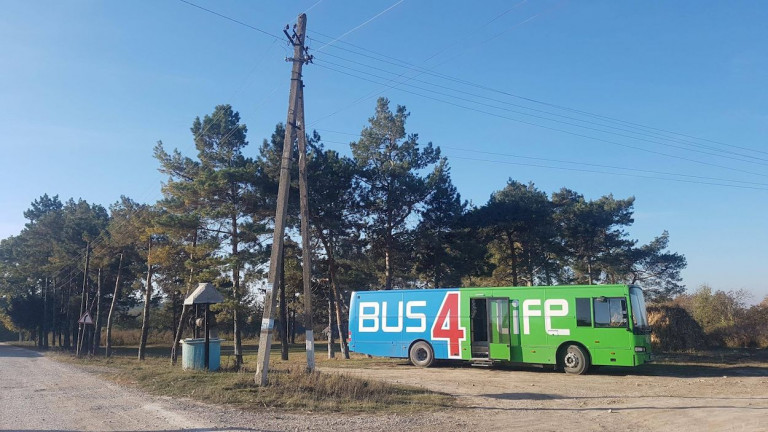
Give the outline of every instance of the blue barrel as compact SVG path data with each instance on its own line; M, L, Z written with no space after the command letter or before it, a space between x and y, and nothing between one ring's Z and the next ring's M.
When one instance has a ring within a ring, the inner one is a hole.
M205 358L205 338L189 338L181 341L182 347L182 365L183 369L204 370ZM218 370L220 366L220 347L222 339L210 339L209 368L210 371Z

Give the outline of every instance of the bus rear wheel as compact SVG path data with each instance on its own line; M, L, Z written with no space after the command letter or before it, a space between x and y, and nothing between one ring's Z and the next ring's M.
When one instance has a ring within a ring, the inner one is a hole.
M585 374L589 368L590 364L588 356L583 348L577 345L568 345L563 351L561 361L563 368L566 373L580 375Z
M418 341L411 346L409 354L409 358L412 364L416 366L423 367L428 367L432 365L434 361L434 353L432 348L429 343L422 341Z

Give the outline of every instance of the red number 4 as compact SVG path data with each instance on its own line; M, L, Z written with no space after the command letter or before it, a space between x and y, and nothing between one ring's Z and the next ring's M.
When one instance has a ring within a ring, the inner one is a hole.
M460 299L459 292L448 292L444 298L439 310L436 318L431 330L431 336L433 340L444 340L448 342L448 358L461 358L460 347L460 342L466 340L466 329L460 326Z

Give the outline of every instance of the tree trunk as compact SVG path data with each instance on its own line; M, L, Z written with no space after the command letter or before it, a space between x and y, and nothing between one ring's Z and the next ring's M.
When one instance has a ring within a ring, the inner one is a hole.
M52 280L52 284L51 317L51 328L52 338L51 342L52 346L57 346L57 318L59 313L59 309L56 300L56 280L54 277Z
M392 276L390 251L390 247L387 245L385 245L385 290L392 290Z
M123 258L123 254L121 251L120 256L119 263L112 300L107 320L106 348L105 353L106 358L111 356L111 339L112 327L116 311L116 306L120 293L120 280Z
M333 348L334 342L333 333L334 329L333 308L332 293L329 293L328 298L328 325L327 344L328 358L331 359L335 357L334 346Z
M64 336L63 347L68 350L71 349L70 335L70 331L71 315L69 304L71 299L71 278L67 283L67 290L66 297L62 296L64 321L62 325L61 325Z
M174 366L177 363L178 353L177 349L180 341L183 335L184 323L189 311L188 307L182 302L182 308L179 319L177 330L174 337L174 341L171 350L171 361ZM184 296L184 300L188 297L192 285L194 273L194 265L191 265L190 272L185 294ZM190 262L194 263L194 250L195 252L198 236L198 231L196 228L193 238L192 249L190 252Z
M97 355L99 351L101 339L102 325L103 323L101 318L102 312L101 307L103 298L102 297L102 280L101 267L98 271L97 282L96 307L96 311L94 333L94 337L91 352L93 355Z
M518 286L518 267L516 250L515 245L511 232L506 233L509 249L510 247L511 269L513 281L513 286Z
M47 348L47 341L48 337L47 330L47 324L46 322L48 313L47 312L47 298L48 284L48 280L46 277L45 283L41 291L42 307L42 319L40 323L39 328L38 347L41 349Z
M238 237L237 214L232 214L232 235L230 241L232 245L232 249L233 267L232 271L233 279L233 292L235 300L235 306L233 311L234 343L235 370L239 369L243 363L242 346L242 330L240 309L241 303L241 299L239 273L240 269L238 245ZM237 191L233 185L233 197L236 197Z
M145 302L143 310L142 326L140 343L138 353L138 360L145 360L146 350L146 346L149 328L150 305L152 293L152 277L151 252L152 242L151 235L148 244L147 267L148 265L145 292Z
M344 314L343 309L344 302L340 295L336 280L336 264L333 244L320 232L319 237L325 249L328 260L329 276L330 283L336 317L336 324L339 337L340 351L345 359L349 359L349 352L347 342L347 334L345 330L343 318Z

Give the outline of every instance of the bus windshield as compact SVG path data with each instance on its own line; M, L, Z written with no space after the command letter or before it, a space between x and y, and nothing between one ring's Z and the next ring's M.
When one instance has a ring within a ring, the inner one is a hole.
M633 318L633 321L635 328L644 330L649 328L645 302L642 290L636 287L630 287L629 292Z

